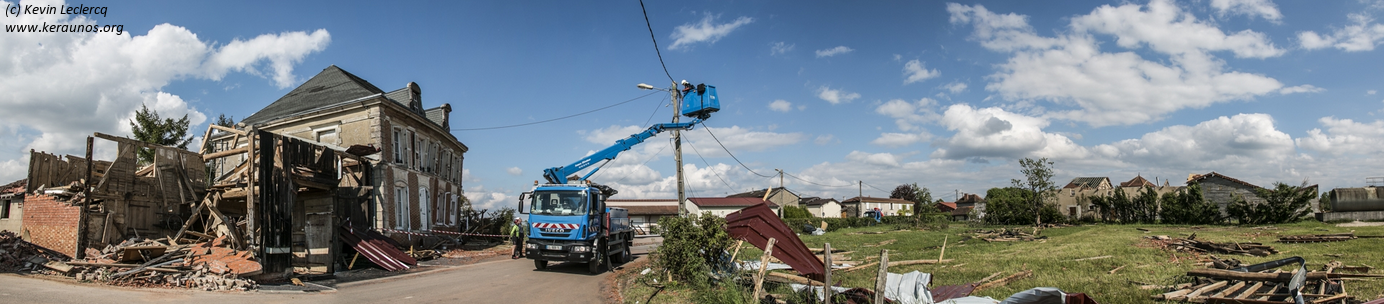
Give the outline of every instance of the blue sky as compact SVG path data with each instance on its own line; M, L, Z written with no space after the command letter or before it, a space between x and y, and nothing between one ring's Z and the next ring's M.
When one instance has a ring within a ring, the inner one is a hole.
M764 178L742 167L701 128L687 133L683 151L691 196L717 196L778 185L777 168L787 173L784 184L806 196L851 197L862 180L865 195L882 196L895 185L916 182L949 201L955 192L980 193L1020 177L1016 159L1046 157L1056 162L1058 183L1079 176L1106 176L1119 183L1140 174L1181 183L1188 174L1215 171L1263 186L1276 182L1321 184L1325 188L1360 186L1384 158L1384 86L1378 73L1384 66L1377 48L1384 39L1384 1L1275 2L1264 0L1166 1L1129 2L927 1L887 2L651 1L646 3L654 37L672 78L718 86L723 109L705 123L737 158ZM33 15L0 18L0 24L77 24L122 25L127 33L0 33L0 141L0 180L22 179L29 149L80 155L83 137L95 131L127 135L130 114L143 103L168 115L190 115L199 133L218 113L245 118L329 65L337 65L388 91L419 82L425 106L453 105L452 128L480 128L538 121L586 111L648 94L634 84L668 84L637 1L581 2L480 1L431 3L323 2L262 3L84 2L86 6L108 6L107 16ZM551 123L505 129L452 132L472 150L466 154L466 195L481 207L507 206L549 167L564 165L673 115L665 96L656 94L608 109ZM592 179L617 186L623 198L675 198L670 137L661 135L625 153ZM24 1L22 5L55 5L60 2Z

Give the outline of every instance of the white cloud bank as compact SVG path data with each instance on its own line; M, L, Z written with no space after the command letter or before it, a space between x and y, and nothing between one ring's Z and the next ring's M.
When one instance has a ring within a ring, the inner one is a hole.
M742 26L752 23L755 19L742 16L729 23L716 23L717 15L713 15L708 13L697 24L690 23L677 26L669 37L675 40L668 48L670 50L688 49L691 45L704 42L710 44L714 43Z
M853 51L853 49L845 46L838 46L833 48L828 49L818 50L815 53L817 58L829 57L837 55L849 53Z
M178 118L186 114L194 125L204 122L207 116L177 95L163 90L171 81L190 78L219 80L231 72L242 72L267 78L278 87L289 87L298 81L292 74L294 66L310 54L323 51L332 39L326 29L263 34L247 40L236 39L224 44L202 39L188 29L170 24L155 25L144 35L104 33L24 34L5 35L4 43L0 43L0 107L7 110L2 128L30 141L18 143L8 142L1 145L0 157L11 156L17 158L0 162L12 167L28 163L18 152L31 149L53 153L77 153L84 145L84 138L94 131L129 135L128 121L143 103L165 117ZM26 14L16 17L0 18L0 24L96 24L95 20L81 16L70 19L67 15ZM0 172L0 180L22 179L23 170Z

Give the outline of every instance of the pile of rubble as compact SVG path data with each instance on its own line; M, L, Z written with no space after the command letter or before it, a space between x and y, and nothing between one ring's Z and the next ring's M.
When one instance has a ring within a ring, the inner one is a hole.
M1255 267L1263 265L1241 265L1237 260L1221 260L1213 258L1214 268L1196 269L1187 272L1187 276L1192 277L1195 282L1163 287L1167 292L1151 296L1154 300L1182 301L1202 303L1293 303L1294 300L1288 286L1295 272L1302 270L1296 268L1292 271L1273 269L1253 271L1264 267ZM1368 274L1369 268L1345 266L1341 262L1333 261L1322 266L1323 271L1310 271L1305 274L1306 279L1299 293L1309 303L1357 303L1344 287L1342 278L1357 277L1381 277L1376 274Z
M1197 240L1195 234L1193 234L1185 239L1173 238L1163 235L1150 236L1146 237L1165 249L1188 252L1207 253L1239 254L1243 255L1265 257L1279 252L1272 247L1258 243L1218 243L1202 240Z
M1360 238L1384 238L1384 236L1375 236L1355 235L1353 231L1346 233L1326 234L1308 235L1299 235L1279 236L1279 242L1288 243L1304 243L1327 242L1332 242L1345 241Z
M224 237L208 242L189 244L168 243L166 238L157 240L128 241L99 250L92 248L86 249L87 259L64 263L67 269L60 272L81 281L89 281L121 286L148 287L191 288L211 291L248 290L257 288L256 282L246 277L262 273L260 264L254 261L252 252L223 247Z
M7 231L0 231L0 272L28 271L49 274L56 272L48 267L62 267L60 266L52 266L68 260L65 255L34 245L23 240L13 232Z
M993 230L986 230L974 231L974 237L990 242L1030 241L1047 239L1047 236L1036 236L1036 228L1031 229L1034 232L1026 232L1022 230L1025 228L1014 228L1010 229L1004 228Z

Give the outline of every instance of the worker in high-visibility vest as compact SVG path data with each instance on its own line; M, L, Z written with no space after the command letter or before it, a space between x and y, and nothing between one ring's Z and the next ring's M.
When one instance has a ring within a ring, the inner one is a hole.
M512 255L512 259L517 259L524 256L523 249L524 245L523 242L524 234L522 222L520 218L516 217L514 219L509 232L514 248Z

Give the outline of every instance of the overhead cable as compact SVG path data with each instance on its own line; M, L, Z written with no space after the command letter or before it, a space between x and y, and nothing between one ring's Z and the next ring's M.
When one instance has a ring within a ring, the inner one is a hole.
M655 91L650 93L624 101L588 111L570 115L546 120L526 123L510 125L478 128L467 128L451 129L451 131L467 131L484 130L508 128L524 126L550 122L575 117L606 109L637 100L661 92L659 91Z
M763 177L773 177L773 175L769 175L761 174L757 172L750 168L742 162L727 149L719 140L710 129L710 127L706 126L704 122L700 123L704 128L723 149L735 160L743 167L753 174Z

